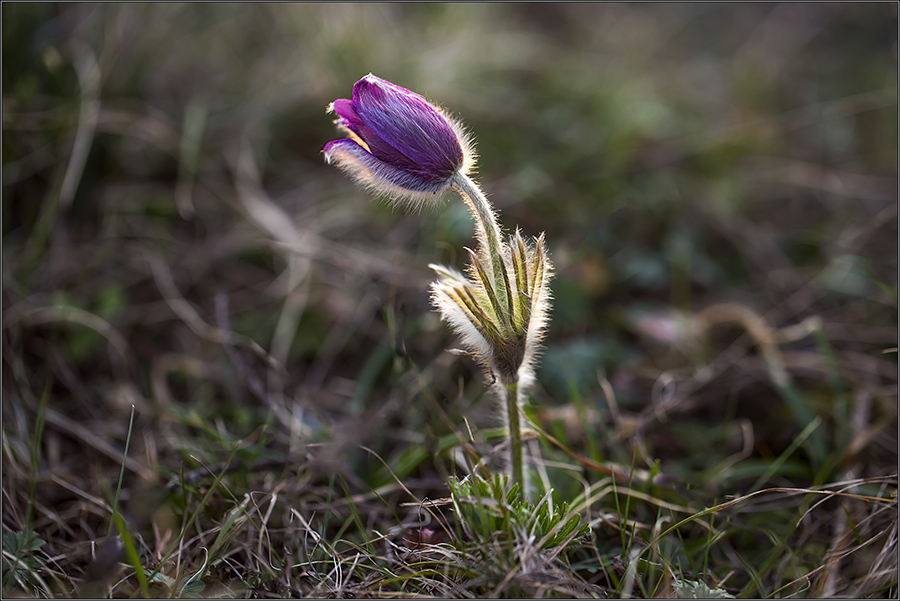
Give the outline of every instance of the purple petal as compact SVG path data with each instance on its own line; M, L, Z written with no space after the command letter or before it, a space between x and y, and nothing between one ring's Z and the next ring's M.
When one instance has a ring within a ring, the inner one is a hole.
M336 99L331 105L330 110L333 110L342 120L348 124L355 123L361 123L361 120L354 107L353 101L346 99Z
M379 138L427 171L438 177L448 177L463 164L463 153L456 133L448 121L422 97L410 91L380 79L371 74L356 82L353 91L353 104L358 116L372 131Z
M417 163L392 146L375 133L359 116L352 101L344 99L338 99L332 103L331 108L339 117L339 124L356 134L368 147L369 152L381 160L400 168L416 170L421 168Z
M335 164L365 185L370 187L374 190L404 196L415 200L444 191L450 187L450 178L436 178L430 173L421 170L403 169L378 159L352 139L340 139L327 143L323 149L327 161Z

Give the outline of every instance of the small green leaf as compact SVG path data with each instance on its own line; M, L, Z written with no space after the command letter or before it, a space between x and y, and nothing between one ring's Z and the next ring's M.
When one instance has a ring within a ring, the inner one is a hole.
M733 599L735 597L723 589L711 589L704 583L696 581L684 581L676 580L673 584L674 589L677 597L683 599Z
M3 586L8 589L14 587L17 583L23 590L27 586L42 586L42 581L36 570L44 567L43 559L33 555L43 547L45 541L37 536L34 530L29 529L23 531L5 534L2 538L3 571L2 582Z

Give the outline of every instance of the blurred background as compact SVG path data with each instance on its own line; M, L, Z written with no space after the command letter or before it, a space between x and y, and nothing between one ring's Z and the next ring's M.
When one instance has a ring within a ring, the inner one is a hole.
M36 415L44 415L39 525L62 545L87 540L106 518L73 489L99 495L116 480L133 405L135 412L127 476L131 485L164 482L181 470L219 465L238 447L245 487L268 487L289 472L295 496L328 474L340 473L354 493L390 481L373 449L420 495L445 496L442 479L455 464L440 442L449 434L499 426L479 367L449 351L456 343L428 302L429 262L463 266L462 246L473 245L471 219L455 197L422 214L404 215L373 199L323 160L321 147L338 135L325 107L369 72L421 94L460 118L477 139L478 177L507 229L545 235L556 270L553 316L530 409L536 420L585 456L660 469L684 481L715 487L727 456L765 465L791 445L815 415L822 424L774 480L808 486L823 478L895 474L897 433L897 5L893 3L509 3L333 4L3 3L3 388L5 530L22 523ZM134 516L141 516L137 492L125 493ZM747 468L747 487L765 470Z

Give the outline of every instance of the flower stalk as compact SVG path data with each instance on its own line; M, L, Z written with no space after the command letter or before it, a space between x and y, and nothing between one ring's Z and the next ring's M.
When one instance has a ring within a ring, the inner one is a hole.
M519 406L518 397L519 383L516 381L505 385L506 405L510 452L510 476L512 484L519 484L523 494L527 494L527 482L525 476L523 450L519 413Z
M478 185L466 175L459 174L454 176L453 183L469 208L476 222L477 235L481 248L486 249L486 256L490 258L493 278L492 282L495 288L507 279L500 249L500 230L495 213L492 206Z
M524 391L534 378L534 367L549 317L552 269L542 235L527 243L518 229L505 240L495 210L479 186L467 175L474 165L474 150L470 139L456 122L419 95L369 74L354 85L352 100L338 99L328 107L339 116L335 122L349 137L328 143L323 150L327 161L333 163L377 194L416 208L440 198L447 190L456 190L474 217L478 250L467 249L469 261L466 275L450 267L430 265L439 277L431 286L433 304L461 338L470 355L492 376L502 402L509 434L509 468L511 484L518 484L524 496L528 494L519 411Z

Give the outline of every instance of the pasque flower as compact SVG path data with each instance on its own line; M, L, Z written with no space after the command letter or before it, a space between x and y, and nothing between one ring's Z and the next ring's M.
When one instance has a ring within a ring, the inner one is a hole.
M338 98L327 109L338 116L335 122L349 137L327 143L323 150L327 162L335 164L374 192L415 206L438 196L452 187L454 176L466 174L474 164L474 154L468 137L460 125L418 94L369 74L358 81L353 87L352 100Z
M476 225L477 251L470 251L468 275L447 267L432 265L440 279L432 284L432 302L460 336L469 353L481 363L498 384L499 395L504 402L509 438L511 480L527 490L519 410L526 386L534 379L533 367L549 317L551 266L542 235L528 244L518 230L505 242L494 209L485 194L467 174L474 164L474 152L469 138L458 124L419 95L369 74L354 85L352 100L337 99L328 108L339 116L335 122L349 137L328 143L324 148L325 157L374 192L416 207L453 187L471 210Z

